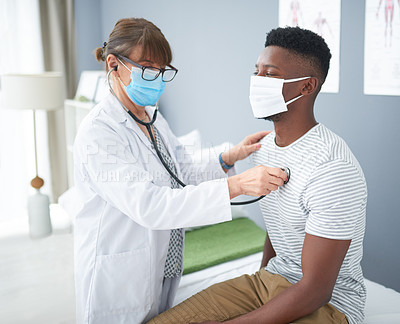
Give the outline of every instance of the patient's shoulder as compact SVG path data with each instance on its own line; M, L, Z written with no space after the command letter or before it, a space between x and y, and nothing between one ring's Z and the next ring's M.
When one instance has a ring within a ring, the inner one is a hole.
M335 160L340 160L345 161L351 164L357 164L356 159L351 150L343 138L338 135L322 124L316 130L316 134L319 138L318 142L320 151L325 154L324 160L325 159L327 160L322 162L325 162Z

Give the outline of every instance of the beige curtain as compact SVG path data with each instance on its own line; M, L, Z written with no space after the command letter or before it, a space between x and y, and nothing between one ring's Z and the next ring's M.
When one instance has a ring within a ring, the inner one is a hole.
M64 77L66 98L73 98L76 90L76 59L74 13L74 7L73 0L39 0L44 66L46 71L59 71L63 73ZM56 201L61 194L68 189L66 142L65 133L64 110L48 113L49 148L53 201Z

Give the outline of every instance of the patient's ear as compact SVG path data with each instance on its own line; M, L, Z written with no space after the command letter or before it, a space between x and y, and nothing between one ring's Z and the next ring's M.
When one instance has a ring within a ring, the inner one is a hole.
M320 83L317 77L312 77L303 81L303 86L301 92L301 94L305 96L313 94L318 88Z

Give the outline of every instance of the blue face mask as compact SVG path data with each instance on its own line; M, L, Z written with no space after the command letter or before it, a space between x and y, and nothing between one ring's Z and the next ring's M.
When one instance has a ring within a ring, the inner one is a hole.
M131 73L131 80L128 86L124 86L126 92L131 100L136 104L140 106L154 106L157 102L162 94L165 88L165 83L162 79L161 75L156 78L155 80L151 81L144 80L141 76L141 70L137 68L132 68ZM129 70L129 69L125 64L120 61L123 66Z

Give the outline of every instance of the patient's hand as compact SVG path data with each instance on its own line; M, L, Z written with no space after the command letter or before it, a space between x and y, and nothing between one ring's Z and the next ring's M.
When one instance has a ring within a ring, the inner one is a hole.
M228 151L223 153L221 157L226 164L231 165L240 160L242 160L249 156L252 153L257 150L261 147L260 140L270 133L270 131L262 131L245 137L245 139Z

